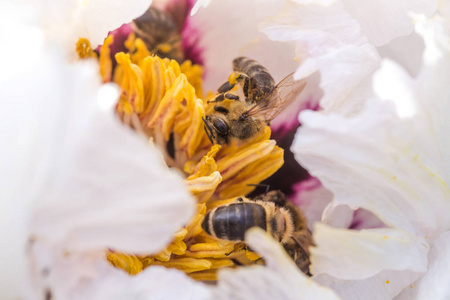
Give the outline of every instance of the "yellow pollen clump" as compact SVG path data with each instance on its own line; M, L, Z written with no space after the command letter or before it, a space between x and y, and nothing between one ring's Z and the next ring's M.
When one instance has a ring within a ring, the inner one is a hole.
M212 145L205 132L203 118L214 107L203 100L202 82L203 68L187 60L180 64L174 60L151 55L143 41L131 34L125 43L128 53L120 52L111 57L110 47L114 38L109 35L101 47L98 56L100 75L104 82L114 82L119 85L121 93L115 110L122 122L148 138L161 150L168 166L176 168L185 176L186 187L198 200L197 213L188 224L174 235L171 243L162 252L145 255L137 255L120 253L110 249L105 256L113 265L124 270L133 275L152 265L160 265L181 270L196 280L217 280L217 270L222 268L264 263L259 255L249 250L245 244L215 239L204 232L201 225L208 210L235 201L236 197L244 196L252 191L255 187L248 184L257 184L277 171L283 165L283 150L277 146L274 140L270 140L271 131L267 125L254 138L239 144L234 143L224 146ZM79 49L87 49L87 42L82 42ZM79 55L82 59L86 52L80 50Z
M172 46L169 44L160 44L158 48L161 52L166 53L172 50Z
M228 80L229 84L233 85L237 83L237 78L238 80L239 75L238 73L232 72L229 77Z
M389 280L386 280L386 284L389 284Z

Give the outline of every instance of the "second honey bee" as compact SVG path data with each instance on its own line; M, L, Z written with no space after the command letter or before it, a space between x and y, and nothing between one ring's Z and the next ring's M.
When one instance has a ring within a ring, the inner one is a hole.
M293 72L285 78L277 85L267 69L254 60L244 57L238 57L233 62L233 66L234 72L230 75L229 80L220 86L216 98L208 103L218 103L211 114L204 116L205 130L211 142L223 145L229 143L231 139L245 140L255 136L265 125L269 125L272 120L287 106L291 103L304 88L306 84L304 81L295 81ZM242 101L239 96L229 92L238 84L241 86L245 99ZM226 100L231 100L226 102L226 105L221 103Z
M312 245L312 238L305 218L299 209L292 203L287 200L283 193L279 191L272 191L264 195L259 196L251 200L241 197L237 198L235 202L215 208L207 213L202 224L204 231L215 238L229 241L240 242L244 240L245 233L249 228L257 226L271 234L276 240L280 242L297 265L304 273L309 274L309 266L310 264L308 247Z
M184 59L184 55L182 47L182 43L181 34L174 21L168 14L154 7L150 7L143 15L133 21L132 26L133 30L138 38L141 38L150 52L162 58L171 58L181 63Z

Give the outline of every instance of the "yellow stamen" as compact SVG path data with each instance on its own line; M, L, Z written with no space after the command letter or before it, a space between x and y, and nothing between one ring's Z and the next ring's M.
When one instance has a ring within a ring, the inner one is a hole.
M147 49L144 42L140 39L139 38L135 39L135 47L136 49L133 54L132 53L131 59L133 63L139 65L140 67L145 58L150 56L150 52Z
M213 269L219 269L221 268L234 266L234 264L232 260L230 259L208 259L212 264L210 268Z
M131 64L130 55L122 53L118 53L115 57L118 64L122 67L123 73L122 79L120 83L122 90L121 95L119 101L119 110L123 110L125 113L130 114L134 111L134 112L139 113L143 111L144 99L144 92L142 80L142 72L140 68L133 64Z
M134 32L133 32L129 34L124 44L125 47L127 48L129 53L134 53L136 48L135 44L136 40L136 37Z
M203 68L199 65L194 64L194 66L190 60L187 60L182 63L180 67L183 74L185 74L190 84L194 87L196 94L198 98L203 98L202 81L203 71L204 73Z
M112 80L112 64L110 46L113 42L113 37L112 35L108 35L100 49L99 63L100 65L100 73L102 78L102 82L106 83L107 82L111 82Z
M170 268L176 268L183 271L188 274L190 273L199 271L204 270L209 270L212 265L212 264L209 260L205 259L198 259L185 257L183 258L176 258L169 260L171 261L165 262L156 261L155 260L154 265L161 265Z
M186 180L187 185L189 190L192 194L196 196L200 203L204 203L208 201L211 197L215 190L222 180L222 178L219 172L215 170L211 175L198 178L190 180Z
M162 133L166 142L169 138L169 136L173 129L173 123L183 101L188 101L192 103L194 95L193 89L187 81L186 76L183 74L177 78L170 89L169 89L161 100L153 118L148 122L147 127L156 127L158 131Z
M76 44L76 51L79 57L79 58L83 59L88 58L95 58L97 57L91 46L90 41L84 38L79 38L79 39Z
M213 197L214 200L230 198L250 193L255 187L247 185L258 183L267 178L278 170L283 165L283 150L275 145L275 141L269 140L270 134L270 128L265 126L264 133L253 141L241 146L233 145L223 151L219 152L216 158L217 167L222 176L222 183L217 189Z
M115 266L124 270L129 273L129 274L134 275L138 273L143 270L143 265L139 258L133 255L128 255L110 251L108 251L107 256L108 261L109 261Z
M187 162L184 168L185 172L192 175L187 178L188 180L195 179L202 176L208 176L217 170L217 165L215 162L214 158L219 150L221 149L221 145L214 145L210 150L201 160L195 167L192 161Z
M211 149L201 160L196 166L192 166L193 162L190 161L186 163L184 168L187 173L193 174L186 179L186 183L188 186L190 192L197 197L199 203L204 203L208 201L222 180L221 174L217 171L217 166L215 162L214 157L221 147L218 145L214 145Z
M205 271L190 273L189 275L196 280L201 281L216 281L217 279L217 272L214 270L207 270Z
M192 238L200 234L204 230L201 228L201 224L204 218L204 216L206 212L206 208L205 204L198 204L197 210L198 212L189 225L186 226L187 234L185 237L185 240L188 241Z

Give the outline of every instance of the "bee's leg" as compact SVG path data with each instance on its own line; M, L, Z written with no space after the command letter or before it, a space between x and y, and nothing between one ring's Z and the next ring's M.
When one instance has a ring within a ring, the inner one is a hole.
M232 259L233 263L237 266L243 266L243 264L236 259Z
M248 97L250 84L249 83L250 79L245 73L237 72L233 72L229 77L228 81L230 85L234 85L238 84L238 83L242 85L243 91L246 98Z
M239 100L239 96L229 93L224 93L217 95L215 99L213 100L207 101L208 104L211 103L221 102L225 100L225 99L230 100Z
M229 81L227 81L221 85L218 89L217 91L222 94L229 91L234 88L235 84L230 84Z
M230 74L229 79L218 88L218 92L220 93L224 93L233 89L236 84L244 82L243 86L244 92L244 93L247 98L248 94L249 82L249 78L246 74L239 72L234 72Z
M215 100L211 100L207 101L208 104L211 103L221 102L225 100L225 97L223 93L222 93L218 95L213 99Z
M238 100L240 99L238 95L233 94L229 93L225 93L224 96L225 99L232 100Z
M224 113L222 114L226 115L230 112L229 111L227 108L220 106L214 106L214 110L217 112Z

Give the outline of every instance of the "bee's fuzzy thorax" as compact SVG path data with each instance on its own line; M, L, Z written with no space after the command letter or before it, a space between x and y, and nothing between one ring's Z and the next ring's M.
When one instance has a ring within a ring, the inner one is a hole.
M294 229L294 224L291 213L286 209L284 208L280 208L280 211L283 216L284 216L285 228L284 234L282 236L281 242L282 244L286 244L292 236L294 232L295 228Z

